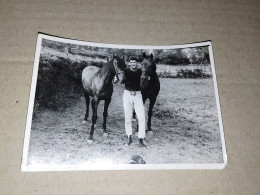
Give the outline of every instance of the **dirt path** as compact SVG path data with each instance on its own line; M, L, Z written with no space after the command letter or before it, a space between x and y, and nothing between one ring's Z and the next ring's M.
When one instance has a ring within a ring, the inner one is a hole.
M152 122L152 127L154 130L154 134L146 136L146 141L150 148L138 148L138 140L135 135L131 146L124 146L125 138L123 109L122 104L122 97L123 89L121 85L115 86L111 104L110 103L107 125L109 133L108 137L103 137L102 132L102 122L103 102L99 103L97 127L94 134L94 143L90 145L86 142L89 136L90 127L90 123L82 124L82 120L85 113L85 103L83 98L75 102L75 106L68 108L62 112L46 110L40 112L36 111L32 126L31 139L29 151L29 163L38 164L65 164L63 165L94 163L98 162L111 163L128 163L132 155L141 155L147 164L176 163L212 163L223 162L215 99L213 88L213 83L211 79L196 80L188 79L160 79L161 83L161 90L154 111L154 116Z

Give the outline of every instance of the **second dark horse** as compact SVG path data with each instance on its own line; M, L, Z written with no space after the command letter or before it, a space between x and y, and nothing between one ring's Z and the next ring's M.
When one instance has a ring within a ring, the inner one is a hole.
M153 108L155 104L156 100L160 90L160 82L158 76L156 72L156 66L155 62L153 58L153 54L149 55L151 56L146 56L145 52L144 54L143 52L142 72L140 84L141 91L144 104L148 98L150 102L149 106L148 115L147 129L147 133L153 133L151 126L151 120L153 112ZM135 111L133 114L133 118L135 118Z
M93 66L89 66L84 69L82 73L82 83L84 91L84 96L86 100L86 112L85 116L84 121L87 121L89 114L89 110L90 96L93 97L91 102L92 108L92 121L90 135L89 140L90 144L93 140L94 129L96 124L97 116L97 110L100 99L105 101L104 107L103 118L103 135L107 135L106 122L108 112L108 108L111 101L111 97L113 92L113 85L112 81L116 74L118 80L122 83L125 78L124 70L125 68L125 64L124 60L116 56L112 56L114 58L105 64L100 68Z

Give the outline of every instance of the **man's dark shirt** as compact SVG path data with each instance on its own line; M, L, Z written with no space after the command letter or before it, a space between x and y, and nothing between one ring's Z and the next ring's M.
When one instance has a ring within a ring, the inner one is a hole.
M140 91L140 79L142 72L139 68L136 72L129 70L131 69L126 69L125 72L126 79L125 84L125 89L131 91Z

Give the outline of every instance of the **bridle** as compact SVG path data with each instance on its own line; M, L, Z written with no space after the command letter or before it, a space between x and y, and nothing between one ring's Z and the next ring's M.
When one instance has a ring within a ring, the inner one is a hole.
M144 79L150 81L151 79L151 75L152 77L154 73L153 71L157 72L156 71L156 67L154 71L152 66L156 64L154 63L153 59L151 63L151 58L152 60L153 56L151 53L150 59L150 63L147 67L146 65L146 68L142 68L142 74L141 79ZM145 52L143 55L144 59L142 63L142 67L144 67L144 63L145 64L147 63L144 61L148 61L146 58ZM148 76L144 76L143 78L143 74L145 73L147 73ZM150 68L150 70L146 70L149 68Z
M146 73L150 76L152 74L150 70L149 72L148 70L144 68L143 67L142 72L148 72Z
M151 71L146 70L148 69L142 68L142 73L145 72L149 75L148 76L147 80L150 80L151 75L152 75Z
M113 83L117 83L119 79L118 76L119 74L126 73L122 70L119 70L118 67L118 59L117 61L113 60L113 64L115 71L115 77L114 75Z
M117 76L122 73L124 73L124 71L123 70L119 70L118 67L118 61L113 60L113 65L116 73L116 77Z

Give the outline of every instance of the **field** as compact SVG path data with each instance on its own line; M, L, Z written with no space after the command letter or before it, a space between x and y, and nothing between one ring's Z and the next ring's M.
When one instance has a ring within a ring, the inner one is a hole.
M152 120L152 126L154 134L146 136L146 142L150 148L142 148L138 147L138 140L135 135L131 146L124 146L126 138L124 127L124 120L122 102L123 86L119 84L115 86L111 104L110 103L107 125L109 133L108 137L103 137L102 132L102 122L103 102L99 103L97 125L94 135L94 142L90 145L87 141L90 129L90 122L86 124L81 124L85 113L85 102L83 96L79 99L74 101L71 106L63 110L35 109L32 126L28 160L28 165L32 164L37 165L43 164L56 165L60 164L67 165L77 165L90 163L128 163L132 155L141 155L147 164L176 163L219 163L223 162L221 145L213 83L212 78L208 79L180 79L160 78L161 86L161 90L154 109L154 116Z

